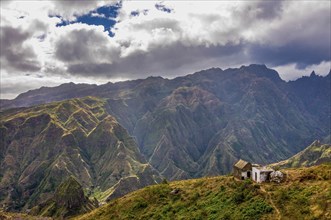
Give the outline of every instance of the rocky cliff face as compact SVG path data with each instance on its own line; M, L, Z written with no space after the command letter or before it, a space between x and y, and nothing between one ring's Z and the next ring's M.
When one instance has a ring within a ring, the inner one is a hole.
M23 108L2 112L0 126L1 131L0 168L0 203L9 209L19 210L29 208L47 200L52 197L57 186L70 176L74 176L82 185L87 192L99 199L104 200L115 192L119 195L154 183L160 179L159 174L146 162L134 140L118 122L115 118L107 113L108 103L100 99L89 97L41 105L29 108ZM127 191L118 191L121 186L121 180L128 177L141 177L139 184L132 185Z

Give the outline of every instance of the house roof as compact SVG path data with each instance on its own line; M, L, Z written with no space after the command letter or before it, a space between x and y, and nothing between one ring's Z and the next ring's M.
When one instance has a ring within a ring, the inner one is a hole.
M241 159L234 165L234 166L240 169L243 169L246 165L250 164L250 163Z
M261 166L263 167L257 167L255 168L261 171L259 172L270 172L275 171L271 168L266 166Z

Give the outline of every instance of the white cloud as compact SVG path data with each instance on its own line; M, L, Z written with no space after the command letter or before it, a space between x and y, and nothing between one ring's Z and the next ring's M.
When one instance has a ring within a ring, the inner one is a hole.
M79 77L88 81L99 80L98 76L113 80L121 78L139 78L151 75L160 75L168 77L190 73L211 67L219 67L224 68L253 63L264 63L279 70L283 79L293 79L303 74L308 74L313 68L322 74L330 65L330 13L331 3L327 1L308 2L288 1L165 1L123 1L116 24L111 31L115 34L113 38L109 37L103 26L97 26L78 23L60 27L55 27L62 19L55 17L49 17L50 14L62 16L66 20L74 21L80 15L85 14L101 6L115 3L115 1L76 1L14 1L1 5L1 28L8 27L15 29L17 33L26 33L25 38L17 43L17 48L34 55L30 56L41 68L33 73L33 67L30 72L35 76L41 74L44 78L29 77L24 79L33 81L30 85L36 86L46 82L46 78L53 79L58 83L69 79L77 82ZM10 77L23 76L22 69L18 69L2 57L1 78L4 72L11 73L5 78L10 85ZM158 9L155 4L161 4L170 9L170 13Z
M294 80L302 76L309 76L314 70L317 75L319 75L324 76L328 74L331 69L331 63L330 61L326 62L324 61L319 64L315 64L307 66L305 69L297 69L296 64L294 64L294 63L281 66L274 67L274 68L279 74L282 79L287 81Z

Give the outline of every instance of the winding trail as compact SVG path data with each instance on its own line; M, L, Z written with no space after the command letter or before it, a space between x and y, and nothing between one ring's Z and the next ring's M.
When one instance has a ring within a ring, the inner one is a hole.
M281 215L279 210L274 203L271 197L271 194L267 191L265 189L262 185L260 187L261 191L267 194L268 198L269 201L272 206L275 210L277 215L277 220L281 220Z

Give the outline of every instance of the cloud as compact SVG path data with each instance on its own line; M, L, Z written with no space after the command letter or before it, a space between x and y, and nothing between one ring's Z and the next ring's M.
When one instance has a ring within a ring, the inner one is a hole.
M83 77L89 80L102 78L106 81L118 78L132 79L155 75L170 77L186 74L211 67L227 68L253 63L262 63L286 72L282 77L290 78L299 76L299 71L304 73L312 68L323 69L330 63L330 40L331 36L330 19L331 2L327 1L193 1L122 1L112 23L110 31L103 25L92 25L79 23L80 18L103 19L107 5L114 5L116 1L40 1L18 2L14 1L5 5L1 4L1 29L5 30L7 41L13 41L3 45L6 50L1 50L1 71L9 72L13 75L22 75L25 70L47 77L68 77L73 80ZM58 24L65 19L69 25L59 27ZM60 17L53 17L49 15L57 15Z
M234 3L224 2L195 2L191 3L183 2L164 2L160 4L153 2L145 2L141 5L134 2L124 2L119 13L118 21L112 30L116 35L107 43L117 45L109 48L108 60L80 59L85 62L68 63L68 72L77 75L101 75L107 77L119 76L142 77L150 74L168 76L178 75L205 68L206 64L221 67L246 63L265 63L270 66L277 66L295 63L297 68L304 68L309 65L321 63L330 59L330 48L324 45L329 45L330 31L327 27L329 16L325 14L330 10L324 3L319 3L312 9L309 3L300 4L293 2L288 3L283 1L255 1ZM99 46L95 45L89 48L84 46L80 49L92 52ZM164 13L160 5L164 8L171 8L171 13ZM106 56L108 55L104 47L101 53ZM76 46L82 45L79 39ZM106 39L99 44L105 45ZM131 12L139 12L133 16ZM321 12L325 16L318 16ZM199 67L199 63L205 63ZM292 29L298 31L293 33Z
M1 46L1 51L0 55L2 66L1 68L5 68L10 69L30 72L39 71L41 68L40 64L37 59L36 55L31 45L26 45L25 43L30 36L30 33L19 30L21 29L14 28L7 26L1 28L0 34L1 38L0 48Z
M112 41L107 32L102 26L95 26L83 24L75 24L58 28L57 33L53 36L54 40L54 58L62 63L66 72L55 71L52 73L79 75L89 77L95 77L104 76L111 77L110 72L111 68L107 68L120 58L120 45L119 45Z
M69 26L58 28L58 33L57 39L54 43L55 49L55 57L60 60L64 62L70 63L75 62L101 62L106 61L111 62L113 56L115 56L117 52L115 47L111 41L108 35L101 26L94 26L82 24L75 24Z
M5 72L1 73L0 99L13 99L19 94L26 91L42 87L43 86L51 87L60 85L60 84L72 82L78 83L99 84L106 83L107 81L100 79L96 78L90 79L77 77L73 77L69 75L65 76L65 77L58 75L49 76L45 77L37 74L33 74L17 75L14 76Z
M115 4L118 1L112 0L105 1L101 0L91 0L87 1L77 0L69 0L67 1L52 1L53 5L54 6L49 9L49 14L62 16L61 17L65 20L72 21L76 20L76 18L80 16L88 13L100 7L107 5Z
M257 34L260 38L253 41L248 47L250 51L252 60L257 60L262 63L266 63L272 66L276 66L295 63L298 69L303 69L308 66L331 60L331 53L330 44L331 34L331 29L330 22L331 18L330 14L331 2L313 2L317 4L312 5L312 2L304 2L299 4L287 3L284 8L281 18L277 19L269 24L261 33Z
M331 69L331 61L326 62L324 61L320 63L307 66L303 69L297 69L296 64L294 63L278 66L274 67L279 73L282 79L287 81L294 80L301 77L302 76L308 76L314 71L319 75L326 76L329 72Z

